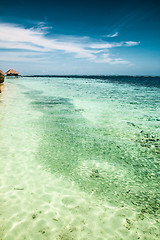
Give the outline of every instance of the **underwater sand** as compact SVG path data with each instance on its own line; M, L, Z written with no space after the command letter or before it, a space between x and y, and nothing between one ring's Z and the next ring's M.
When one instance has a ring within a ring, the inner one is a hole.
M158 99L159 89L155 87L150 87L113 83L94 79L50 78L19 78L13 82L9 80L5 83L5 87L0 96L0 216L0 240L20 240L24 239L39 240L43 239L52 240L92 240L153 239L160 239L160 205L159 164L160 150L159 135L160 131L159 124L160 103Z

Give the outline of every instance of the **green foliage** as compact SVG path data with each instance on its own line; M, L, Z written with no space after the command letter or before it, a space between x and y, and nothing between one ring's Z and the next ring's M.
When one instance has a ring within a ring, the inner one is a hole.
M5 78L3 74L1 72L0 74L0 83L3 83Z

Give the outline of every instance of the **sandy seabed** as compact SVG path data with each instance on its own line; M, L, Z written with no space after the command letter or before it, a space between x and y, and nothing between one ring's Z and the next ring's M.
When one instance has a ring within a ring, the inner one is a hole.
M29 106L29 100L24 97L18 90L16 86L11 84L6 84L6 90L0 95L0 145L1 147L0 154L0 240L39 240L43 239L52 240L106 240L139 239L154 240L160 238L160 234L159 221L142 212L139 212L127 205L119 207L112 206L106 202L98 200L93 196L81 191L74 182L67 182L63 177L52 174L34 159L37 152L39 142L41 141L36 124L37 119L41 116L41 113L35 112Z

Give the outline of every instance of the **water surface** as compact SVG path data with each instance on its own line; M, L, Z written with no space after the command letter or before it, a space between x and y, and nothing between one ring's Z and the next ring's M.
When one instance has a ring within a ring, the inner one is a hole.
M149 239L159 239L160 230L159 225L160 201L159 169L160 149L160 89L158 83L160 78L155 79L147 77L139 80L133 77L114 79L110 77L93 78L81 77L25 77L7 81L6 88L1 96L0 108L1 116L1 146L3 146L1 153L1 160L2 168L0 173L2 210L1 217L2 225L1 234L3 239L31 239Z

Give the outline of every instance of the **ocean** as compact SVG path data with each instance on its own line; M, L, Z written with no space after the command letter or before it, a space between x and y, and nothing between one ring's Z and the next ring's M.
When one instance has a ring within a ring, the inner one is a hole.
M160 239L160 116L160 77L112 76L30 76L17 78L7 78L3 90L0 94L0 199L0 239L5 240L39 240L43 239L50 240L119 240L127 239L156 240Z

